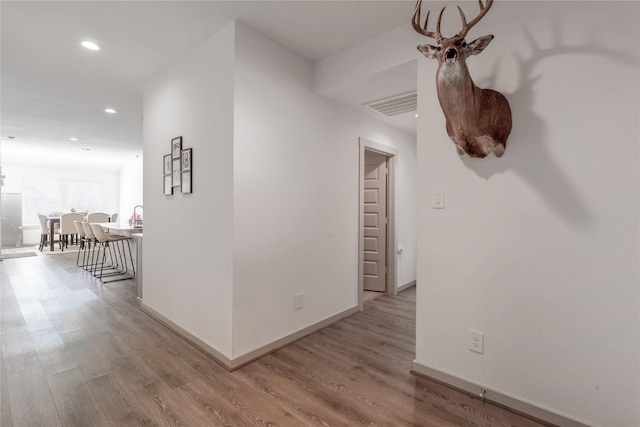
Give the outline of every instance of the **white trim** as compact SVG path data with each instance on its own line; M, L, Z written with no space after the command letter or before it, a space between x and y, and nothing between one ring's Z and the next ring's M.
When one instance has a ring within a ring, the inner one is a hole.
M290 334L275 341L239 357L230 359L194 335L174 323L145 304L141 301L140 306L143 311L204 352L229 371L233 371L283 347L316 332L360 311L358 306L352 307L328 318Z
M458 390L475 398L485 400L490 403L500 406L517 413L558 426L567 427L592 427L588 424L585 424L564 416L536 406L501 392L489 389L458 377L430 367L414 361L412 372L413 374L431 379L444 385ZM482 390L484 390L483 397L479 396Z
M390 221L389 236L387 240L388 266L388 272L387 293L394 295L397 293L397 255L396 251L397 245L397 225L395 219L396 170L397 158L399 151L398 149L368 140L364 138L359 138L359 200L358 237L358 304L362 312L364 308L363 261L363 247L362 249L364 234L363 230L364 216L364 166L365 150L372 151L383 154L389 158L389 192L390 208L389 217Z
M416 286L416 280L413 280L402 285L397 288L397 293L403 292L404 291L414 286Z
M232 370L232 360L227 357L194 335L174 323L170 320L147 305L140 299L140 309L159 322L190 343L211 357L217 362L228 370Z

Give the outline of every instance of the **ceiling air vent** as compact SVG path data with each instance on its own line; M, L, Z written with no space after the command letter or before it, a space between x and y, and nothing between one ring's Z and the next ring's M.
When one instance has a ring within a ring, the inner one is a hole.
M418 110L417 109L417 91L412 91L368 102L363 104L364 106L374 110L387 116L392 116Z

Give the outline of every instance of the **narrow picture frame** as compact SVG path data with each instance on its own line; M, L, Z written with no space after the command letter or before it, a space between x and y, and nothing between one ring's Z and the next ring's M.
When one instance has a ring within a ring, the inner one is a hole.
M172 195L173 193L172 178L172 174L167 174L169 175L164 175L163 180L163 194L166 195Z
M172 187L180 187L181 185L181 159L179 155L177 158L173 158L172 161Z
M191 170L186 171L182 172L181 177L181 192L184 194L188 194L192 193L192 174Z
M182 136L174 138L171 141L171 147L172 159L178 159L181 157L182 145Z
M172 161L171 154L163 155L163 195L173 195L172 174Z
M192 156L192 148L187 148L189 149L183 149L181 155L181 170L182 172L189 171L191 170Z
M171 154L168 154L163 156L163 175L169 175L172 173L172 169Z

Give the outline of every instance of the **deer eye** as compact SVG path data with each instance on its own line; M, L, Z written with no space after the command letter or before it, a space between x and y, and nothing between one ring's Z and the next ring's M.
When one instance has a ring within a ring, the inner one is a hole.
M467 45L466 41L463 41L462 43L462 47L466 47Z

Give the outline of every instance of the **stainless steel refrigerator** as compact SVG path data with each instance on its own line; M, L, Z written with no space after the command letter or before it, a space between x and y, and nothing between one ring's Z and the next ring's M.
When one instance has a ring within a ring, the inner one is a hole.
M22 193L1 193L0 210L1 224L2 248L23 247L22 206Z

